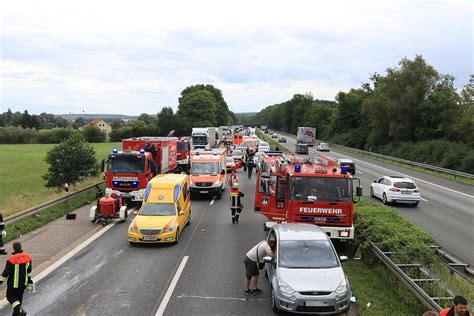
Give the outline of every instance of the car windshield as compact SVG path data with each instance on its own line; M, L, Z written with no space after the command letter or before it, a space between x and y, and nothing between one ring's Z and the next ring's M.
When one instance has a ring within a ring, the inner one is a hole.
M144 170L144 155L139 155L125 154L123 155L109 155L108 162L108 172L115 173L142 173Z
M404 189L415 189L417 188L415 184L411 182L406 182L406 181L404 182L394 182L394 187Z
M140 210L139 215L148 216L165 216L176 215L175 205L172 203L147 203L143 205L143 206Z
M301 240L303 241L295 240L282 240L279 245L278 256L279 266L285 268L305 268L310 269L333 268L339 266L336 255L329 241L327 240Z
M190 173L194 175L199 174L197 175L204 174L219 174L219 163L217 162L194 162L191 164L191 168Z
M244 152L243 150L235 149L234 149L232 153L233 156L243 156Z
M290 200L316 201L345 202L352 202L352 189L350 179L344 178L308 177L291 177L290 188Z
M234 163L234 159L231 157L227 157L226 160L227 163Z
M192 141L193 145L206 145L207 143L207 136L203 135L204 136L192 136Z
M185 142L178 142L177 145L177 150L179 151L183 151L187 150L187 143Z

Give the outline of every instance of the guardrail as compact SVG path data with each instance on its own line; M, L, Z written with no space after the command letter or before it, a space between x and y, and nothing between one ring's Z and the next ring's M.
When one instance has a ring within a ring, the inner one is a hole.
M474 174L467 173L440 167L412 161L390 156L385 155L353 148L340 145L332 143L329 144L334 147L343 149L347 151L350 151L364 155L371 156L388 160L414 166L420 167L426 170L430 170L439 173L443 173L452 175L456 178L457 176L472 179L474 179Z
M421 264L413 263L395 263L389 257L395 253L389 252L384 252L378 248L376 244L370 241L368 242L372 251L387 268L406 286L425 307L433 311L437 311L438 312L442 310L441 306L439 305L437 301L441 301L452 300L452 296L440 297L433 297L426 293L418 284L439 282L439 280L434 278L428 274ZM414 279L405 273L404 269L409 268L416 269L423 275L427 277Z
M88 186L76 191L69 193L65 195L46 202L42 203L30 208L21 211L11 215L4 218L4 223L11 223L16 221L20 219L37 213L46 208L67 200L72 198L76 196L93 188L97 185L103 184L106 181L101 181L94 184Z

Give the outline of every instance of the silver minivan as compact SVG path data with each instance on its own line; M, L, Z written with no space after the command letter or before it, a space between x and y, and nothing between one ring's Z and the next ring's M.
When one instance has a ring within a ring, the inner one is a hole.
M329 238L318 226L311 224L281 223L273 226L270 231L268 237L276 240L274 251L274 257L264 257L266 271L271 288L271 295L273 310L277 312L282 310L297 313L337 314L346 311L350 308L351 288L339 261L347 260L346 255L339 258Z

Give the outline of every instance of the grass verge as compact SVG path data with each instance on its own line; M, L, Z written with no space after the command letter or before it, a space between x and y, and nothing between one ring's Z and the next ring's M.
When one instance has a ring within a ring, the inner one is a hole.
M465 280L454 275L450 275L445 268L439 261L436 254L427 246L435 244L433 237L410 222L392 208L372 202L367 198L362 198L360 203L356 207L356 213L354 225L356 230L356 242L362 244L364 251L363 261L370 265L378 263L378 259L371 252L368 248L367 240L370 240L378 245L382 251L392 251L396 253L391 259L396 263L420 263L431 270L446 288L450 289L453 295L462 295L466 297L471 304L470 309L474 301L474 285ZM419 285L425 292L433 296L451 296L440 284L436 283ZM425 276L419 274L417 270L407 270L406 273L413 278L425 278ZM450 305L450 300L442 303L439 305L446 307Z
M6 242L13 240L34 230L54 220L63 216L69 212L74 210L86 204L95 199L96 195L96 190L91 189L68 200L47 208L37 213L18 220L10 224L5 225L7 234L6 238L2 239Z
M369 264L360 260L350 260L343 263L344 270L349 280L353 294L358 301L352 307L356 315L372 316L387 315L421 315L424 311L424 307L403 285L398 279L390 273L390 271L380 264Z

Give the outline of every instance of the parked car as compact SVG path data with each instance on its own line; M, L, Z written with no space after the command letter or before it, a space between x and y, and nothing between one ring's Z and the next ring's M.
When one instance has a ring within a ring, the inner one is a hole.
M300 154L307 154L309 153L309 149L307 144L305 143L297 143L295 149L295 153Z
M282 143L286 143L287 141L285 137L284 136L280 136L278 140L278 142Z
M353 175L355 175L355 165L353 161L350 159L342 158L337 160L337 166L340 168L346 168L347 172Z
M231 170L236 170L242 167L242 161L238 159L237 160L230 156L226 157L226 168L228 172L233 171Z
M417 206L421 200L421 196L420 191L414 181L408 178L399 176L385 176L377 180L374 180L371 186L370 193L371 197L376 197L382 199L383 203L385 204L393 202L394 203L405 203Z
M274 138L278 138L278 135L276 134L272 134L271 137Z
M337 314L347 311L350 307L351 289L347 278L339 262L348 260L346 256L338 257L331 241L318 225L306 224L284 223L274 225L269 232L268 239L275 239L274 258L267 256L263 258L265 262L266 270L271 289L271 301L275 312L282 310L290 312L314 314L312 313Z
M328 152L330 151L329 145L326 143L320 143L317 147L317 151L321 151Z

